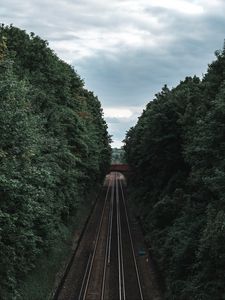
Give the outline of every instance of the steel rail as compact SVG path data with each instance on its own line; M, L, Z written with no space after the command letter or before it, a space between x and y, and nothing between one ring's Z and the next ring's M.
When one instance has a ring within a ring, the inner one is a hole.
M111 195L111 203L110 214L110 218L109 235L109 241L107 257L107 262L108 266L110 264L111 254L111 250L112 236L112 232L113 218L114 202L114 198L115 186L113 183L113 189Z
M82 294L85 282L88 272L89 267L90 265L91 257L91 253L90 253L87 264L85 271L85 272L82 283L81 288L78 299L81 299Z
M110 219L108 226L107 242L106 244L105 255L104 266L102 282L101 295L101 300L104 300L105 287L106 277L107 265L109 265L110 261L111 246L112 228L113 209L114 195L115 186L113 181L110 203L109 217L109 221Z
M117 240L118 258L118 269L119 275L118 279L119 283L119 300L125 300L125 289L124 272L123 261L122 244L121 231L120 212L119 198L118 183L117 172L116 174L116 195L117 213Z
M120 180L120 185L122 196L123 203L125 210L126 221L128 226L128 229L131 245L133 257L136 273L136 275L138 283L141 300L143 300L143 294L140 279L140 277L137 264L134 248L133 241L132 237L131 232L129 221L127 210L126 204L125 203L125 199L121 182Z
M111 177L109 182L107 190L106 195L104 202L104 206L103 207L100 221L96 237L95 242L95 244L91 260L91 262L88 261L85 274L83 279L81 288L78 300L85 300L87 293L87 292L89 285L91 275L94 261L96 253L98 243L100 235L100 232L102 227L103 219L106 207L109 190L111 181ZM89 263L90 265L89 270L87 275L88 265ZM85 285L85 281L86 281L86 285ZM83 292L83 288L84 290L84 294ZM82 292L83 294L83 298L82 296ZM85 288L84 288L84 284L85 286Z
M121 281L121 261L120 250L120 246L119 229L119 216L118 212L119 208L118 201L118 191L117 180L116 183L116 201L117 213L116 218L117 216L117 244L118 260L118 270L119 274L118 278L119 284L119 300L122 300L122 296Z
M121 250L120 248L121 260L121 267L122 279L122 283L123 299L125 300L126 298L125 282L124 267L123 251L122 242L122 235L121 222L120 205L120 200L119 203L119 220L120 236L120 246ZM120 199L119 194L119 190L118 193L118 200ZM118 178L117 180L117 187L118 185Z

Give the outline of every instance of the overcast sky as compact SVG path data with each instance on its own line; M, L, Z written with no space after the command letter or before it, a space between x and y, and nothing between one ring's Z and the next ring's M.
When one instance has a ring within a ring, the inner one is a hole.
M222 48L225 35L225 0L109 0L47 0L0 0L0 23L12 24L26 30L35 33L49 42L50 47L63 59L75 67L79 74L85 81L86 87L97 95L102 104L104 111L104 115L109 127L109 133L113 135L113 146L120 146L127 130L136 123L138 117L148 102L154 98L155 93L159 92L165 83L170 87L176 86L186 76L201 75L206 72L207 66L214 58L214 51Z

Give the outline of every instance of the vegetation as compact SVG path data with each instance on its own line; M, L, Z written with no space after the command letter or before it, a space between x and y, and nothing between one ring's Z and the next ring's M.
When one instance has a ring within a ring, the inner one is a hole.
M225 261L225 138L225 49L216 52L216 59L209 65L208 70L201 81L198 77L188 77L176 87L170 90L165 86L147 106L137 123L127 134L125 141L126 158L135 175L130 180L130 186L136 206L154 256L164 277L166 288L165 295L166 299L184 300L189 299L208 300L212 299L217 300L225 299L224 271Z
M110 139L107 132L107 126L103 118L101 106L98 99L93 93L86 90L83 82L71 66L59 59L49 47L47 42L32 33L28 34L24 31L14 27L1 25L0 30L0 133L1 137L0 148L0 280L0 299L19 299L18 286L26 275L34 266L41 254L47 253L64 228L68 225L70 216L75 215L81 204L90 192L96 189L102 181L110 163L111 150L109 145Z
M112 156L111 163L117 164L117 163L119 164L126 163L125 158L125 153L123 149L121 148L112 148Z

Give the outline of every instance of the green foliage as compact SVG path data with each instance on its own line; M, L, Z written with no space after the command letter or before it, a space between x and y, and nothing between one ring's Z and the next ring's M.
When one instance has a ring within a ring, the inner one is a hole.
M121 164L126 163L125 158L125 154L123 149L121 148L112 148L112 158L111 163L117 164Z
M166 283L166 290L165 295L167 299L213 299L217 300L225 299L224 277L225 257L225 245L224 241L225 227L225 183L225 144L224 140L225 128L225 50L216 52L216 60L212 63L202 81L196 77L188 77L176 87L170 90L165 86L155 99L148 104L136 126L130 129L125 140L125 149L127 161L133 170L134 176L130 178L131 189L136 190L135 195L137 208L153 252Z
M109 166L111 153L106 123L103 119L101 106L99 100L90 92L84 89L82 81L72 67L59 59L48 46L47 42L32 34L28 35L26 32L12 26L1 26L0 31L0 133L1 137L0 148L0 264L0 299L19 299L18 286L23 278L34 266L39 255L44 252L48 252L55 238L59 236L61 227L68 224L69 216L76 213L87 194L101 183Z

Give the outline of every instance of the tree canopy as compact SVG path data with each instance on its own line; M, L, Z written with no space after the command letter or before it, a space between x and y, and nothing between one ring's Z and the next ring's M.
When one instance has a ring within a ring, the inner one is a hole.
M27 272L33 268L38 255L44 251L48 251L55 237L60 234L60 224L67 224L69 216L75 215L79 205L92 190L97 188L102 181L109 167L111 154L110 141L99 100L93 93L85 89L83 81L72 67L58 58L56 54L48 47L48 43L32 33L28 34L24 31L13 26L0 26L0 133L1 137L0 148L0 283L0 299L16 299L20 297L17 287L19 282Z
M147 106L136 125L128 131L125 141L126 158L134 174L130 179L132 191L145 232L155 258L164 277L166 289L165 294L166 299L191 299L218 300L225 299L224 271L225 263L225 198L225 158L225 49L216 52L216 59L209 66L207 72L201 80L197 77L188 77L175 88L169 89L165 86Z

